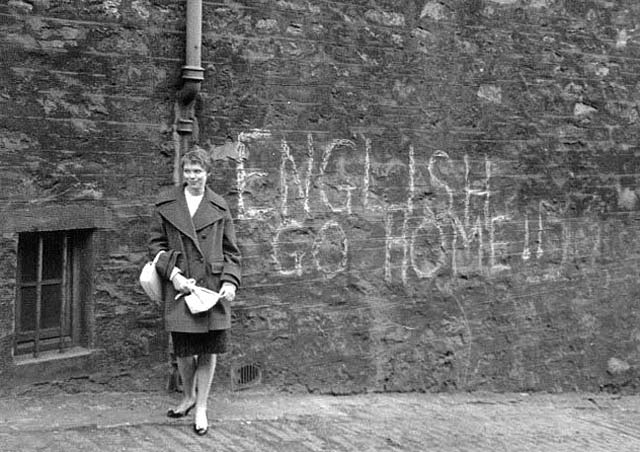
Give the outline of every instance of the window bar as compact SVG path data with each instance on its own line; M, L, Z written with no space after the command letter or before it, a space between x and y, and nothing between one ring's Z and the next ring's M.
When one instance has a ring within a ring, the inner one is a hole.
M43 259L43 237L39 235L38 242L38 255L37 262L36 285L36 319L35 326L34 349L34 357L38 357L39 353L41 309L42 287Z
M68 284L68 237L66 233L63 236L62 265L61 298L60 320L59 323L60 327L59 342L59 351L62 353L65 347L65 342L66 324L68 305L68 297L69 291L67 286Z
M18 247L17 265L16 278L16 283L19 284L19 288L17 292L17 300L15 315L15 333L13 336L13 348L15 354L18 349L18 342L19 332L22 332L23 292L22 275L23 257L19 250L20 248ZM20 244L20 238L19 241Z

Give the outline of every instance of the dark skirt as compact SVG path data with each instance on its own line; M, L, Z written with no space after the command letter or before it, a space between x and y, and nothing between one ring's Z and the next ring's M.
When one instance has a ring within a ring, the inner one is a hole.
M228 349L229 337L228 330L212 330L205 333L197 333L171 332L174 353L176 357L187 357L195 355L208 354L217 354L226 353Z

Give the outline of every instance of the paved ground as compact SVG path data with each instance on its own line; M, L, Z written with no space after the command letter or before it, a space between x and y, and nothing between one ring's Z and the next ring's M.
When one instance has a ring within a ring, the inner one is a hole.
M164 414L176 397L165 393L88 393L6 397L0 399L0 452L57 451L279 451L519 451L640 451L640 396L615 396L600 394L527 395L523 394L375 394L337 397L296 394L278 394L259 392L213 393L210 405L210 431L206 437L198 437L191 430L192 417L176 420L166 418Z

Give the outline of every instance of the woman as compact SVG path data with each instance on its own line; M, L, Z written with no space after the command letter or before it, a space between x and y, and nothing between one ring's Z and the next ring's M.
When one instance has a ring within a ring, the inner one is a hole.
M224 199L208 188L206 184L210 168L208 154L202 149L196 147L184 155L181 161L184 184L161 196L156 203L150 241L150 250L152 257L158 255L156 270L164 281L165 325L171 336L183 387L183 395L179 404L166 414L170 417L184 417L195 407L194 431L203 436L208 430L207 401L215 370L217 354L226 352L228 347L228 331L231 325L230 304L234 298L241 279L240 255L229 208ZM218 291L221 298L213 308L203 314L191 315L182 296L188 294L195 285Z

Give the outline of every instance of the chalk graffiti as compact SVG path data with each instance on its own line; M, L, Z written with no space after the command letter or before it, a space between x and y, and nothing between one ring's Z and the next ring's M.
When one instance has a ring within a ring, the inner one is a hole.
M316 153L317 144L310 133L306 138L306 150L294 149L286 138L280 138L274 155L279 155L279 179L269 195L261 205L256 194L270 177L268 169L250 167L252 160L249 149L256 155L264 145L274 147L274 139L270 131L256 130L239 135L237 143L237 165L238 217L246 220L267 222L273 232L271 239L272 258L280 275L299 277L312 269L330 278L346 270L349 261L362 247L351 245L353 230L345 227L343 222L355 218L380 231L384 238L380 259L381 270L387 282L398 278L405 284L411 277L426 279L448 273L453 276L475 273L490 276L510 271L517 258L522 265L546 259L550 264L549 274L554 274L571 259L585 252L597 255L601 242L599 228L590 226L587 230L563 219L561 213L543 200L521 212L511 211L505 206L498 210L496 195L501 195L504 203L505 194L494 188L494 162L489 158L472 162L468 156L456 161L446 152L437 149L421 162L413 145L409 145L405 163L394 160L385 165L372 159L372 141L363 135L361 144L353 140L342 139L326 140L319 159ZM404 192L404 200L391 202L379 194L385 187L375 179L391 167L406 171L406 177L396 177L405 184L395 188ZM421 182L421 192L416 188L418 178Z
M446 245L443 228L438 222L435 215L427 205L424 217L419 225L412 232L409 249L410 259L411 265L418 278L431 278L446 264L446 255L445 251ZM429 240L429 233L433 232L433 239ZM384 274L390 274L387 270ZM436 246L431 246L432 242Z
M281 205L281 215L286 218L288 215L289 193L289 187L286 168L290 164L293 181L298 191L298 197L303 199L303 207L305 214L309 215L310 211L309 202L309 195L311 179L311 174L314 155L313 138L309 134L308 141L308 151L307 168L304 185L301 181L296 163L292 155L288 143L283 139L281 144L282 156L280 170L280 182L282 198Z
M260 130L256 130L247 133L245 132L240 133L237 140L237 153L236 182L239 195L238 198L239 218L260 218L265 217L274 209L268 208L259 209L255 208L245 208L244 193L247 192L249 183L254 180L266 177L269 173L265 171L250 171L246 170L245 166L248 159L247 145L254 140L269 138L271 135L269 131Z
M278 228L272 239L273 256L278 270L282 275L289 275L302 276L304 272L303 261L307 255L312 257L314 268L330 278L341 272L346 268L349 247L347 237L343 229L336 221L330 220L322 225L317 235L311 240L312 231L297 221L292 221Z
M335 221L330 221L322 225L320 232L313 244L312 253L317 269L329 277L334 276L346 269L348 254L348 242L346 234L340 225Z
M320 174L321 186L320 190L322 199L325 205L329 208L331 212L343 212L352 213L352 191L357 188L351 181L351 176L344 165L344 160L339 160L337 167L338 179L335 185L336 191L345 193L345 199L342 207L336 207L330 202L328 191L328 181L326 175L327 168L331 160L332 154L335 154L338 149L342 148L348 150L356 150L356 144L349 140L334 140L327 145L323 154L322 163L320 169Z
M277 229L272 241L273 254L277 268L282 275L295 275L300 276L303 274L302 259L306 253L304 248L305 240L284 240L285 237L294 235L302 230L302 225L297 222L292 222L287 225L281 227ZM296 245L303 245L302 247Z

